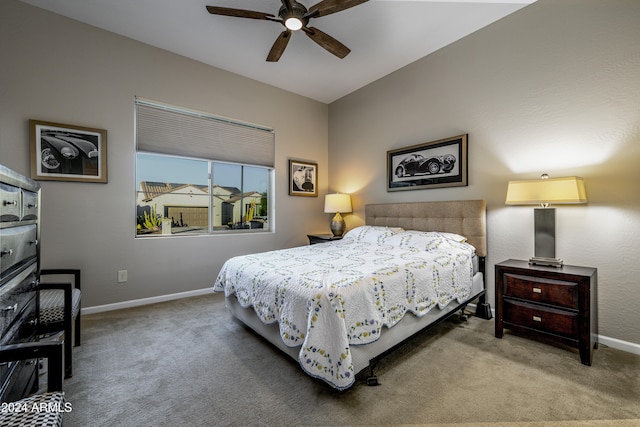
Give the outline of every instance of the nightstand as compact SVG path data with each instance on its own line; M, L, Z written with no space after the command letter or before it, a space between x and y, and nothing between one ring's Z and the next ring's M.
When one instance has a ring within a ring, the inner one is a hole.
M596 268L565 265L560 268L531 265L526 261L509 259L495 265L495 289L496 307L495 336L502 339L504 329L510 329L521 334L548 339L578 349L582 364L591 365L593 349L597 348L597 317L596 300L597 272Z
M310 245L321 243L325 243L331 241L339 240L342 239L342 236L335 236L332 234L310 234L312 235L307 235L309 242Z

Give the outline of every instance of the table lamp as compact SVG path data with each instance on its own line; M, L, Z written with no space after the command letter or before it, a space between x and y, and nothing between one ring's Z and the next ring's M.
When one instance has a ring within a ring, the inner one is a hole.
M543 174L540 180L529 180L509 181L505 204L510 205L522 205L537 204L541 207L534 209L534 231L535 251L534 256L528 261L532 264L558 267L562 267L563 261L555 256L555 208L550 208L549 204L578 204L587 203L586 191L583 179L578 177L549 178L547 174Z
M336 193L338 194L329 194L325 196L325 200L324 213L335 213L335 215L332 219L331 224L331 230L334 236L338 237L344 234L346 227L345 223L340 213L348 213L352 212L352 208L350 196L347 194Z

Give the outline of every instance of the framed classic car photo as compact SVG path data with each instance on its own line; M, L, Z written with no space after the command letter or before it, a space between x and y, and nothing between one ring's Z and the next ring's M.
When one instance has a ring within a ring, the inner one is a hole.
M387 168L388 172L387 191L396 191L448 187L467 186L467 134L462 135L394 150L387 151Z
M31 178L37 180L48 180L107 183L107 175L106 130L89 128L72 125L30 120Z
M289 160L289 195L294 196L306 196L317 197L317 164L301 161Z

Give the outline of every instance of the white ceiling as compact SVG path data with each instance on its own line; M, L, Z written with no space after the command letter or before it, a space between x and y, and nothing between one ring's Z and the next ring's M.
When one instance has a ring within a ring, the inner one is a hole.
M273 43L284 27L277 22L212 15L204 7L208 5L253 10L277 15L281 0L20 0L27 3L154 46L326 103L331 102L435 51L535 1L531 0L372 0L344 11L311 20L310 24L335 38L350 48L352 52L342 60L326 51L301 32L294 34L279 62L269 64L265 59ZM309 8L320 0L298 0Z

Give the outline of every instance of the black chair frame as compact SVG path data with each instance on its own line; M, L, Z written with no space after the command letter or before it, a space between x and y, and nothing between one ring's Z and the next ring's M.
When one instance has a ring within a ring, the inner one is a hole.
M56 391L62 391L63 382L64 348L64 331L59 333L44 340L31 342L11 344L0 346L0 363L22 360L48 358L47 377L47 391L51 392Z
M79 310L74 320L73 316L72 291L74 287L81 291L81 274L79 269L41 269L40 276L71 275L75 278L73 283L39 283L39 290L58 289L64 291L64 313L62 322L42 323L38 323L38 335L49 334L58 331L63 330L65 334L65 378L70 378L72 375L72 346L80 346L81 342L81 325L80 312Z

